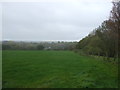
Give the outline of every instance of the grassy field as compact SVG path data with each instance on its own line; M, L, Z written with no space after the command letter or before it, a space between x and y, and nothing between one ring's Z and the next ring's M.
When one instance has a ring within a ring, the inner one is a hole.
M3 71L3 88L117 88L117 82L118 80L117 75L118 71L117 69L117 65L115 65L101 61L102 60L97 60L94 58L85 56L81 56L73 52L69 51L3 51L3 62L2 60L3 66L2 65Z
M2 87L2 50L0 50L0 90Z

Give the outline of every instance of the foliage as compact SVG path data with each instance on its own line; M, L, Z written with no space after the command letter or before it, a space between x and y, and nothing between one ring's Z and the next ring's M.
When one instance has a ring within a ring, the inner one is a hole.
M42 45L37 45L37 49L39 50L43 50L44 48L44 46Z
M83 50L86 54L93 55L104 56L108 57L112 57L117 58L120 51L119 47L118 49L118 44L120 44L120 39L117 38L119 38L120 26L120 1L118 2L113 2L113 8L111 12L111 16L110 16L109 20L104 21L101 25L102 26L100 26L92 31L88 36L84 38L80 41L79 42L77 45L77 49Z
M59 42L61 41L55 42L22 42L8 41L3 41L2 44L2 50L44 50L42 49L47 50L73 50L76 46L77 42Z

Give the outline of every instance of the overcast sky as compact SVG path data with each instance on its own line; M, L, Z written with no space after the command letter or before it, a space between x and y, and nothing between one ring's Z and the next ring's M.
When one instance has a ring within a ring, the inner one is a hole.
M105 20L109 18L109 14L112 7L112 4L110 0L80 0L76 2L30 2L22 2L24 3L18 2L2 3L2 18L3 40L8 40L31 41L42 41L47 40L45 41L64 40L70 40L76 41L74 40L79 40L88 35L93 29L97 27Z

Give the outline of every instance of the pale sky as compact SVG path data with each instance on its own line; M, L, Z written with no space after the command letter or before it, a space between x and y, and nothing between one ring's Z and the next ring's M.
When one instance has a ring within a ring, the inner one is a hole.
M96 28L105 20L109 18L110 12L112 8L112 5L111 0L78 0L74 2L53 2L55 1L43 2L5 2L0 4L0 8L2 5L2 39L5 40L25 41L47 41L62 40L67 41L65 40L75 41L77 40L78 41L89 34L92 30Z

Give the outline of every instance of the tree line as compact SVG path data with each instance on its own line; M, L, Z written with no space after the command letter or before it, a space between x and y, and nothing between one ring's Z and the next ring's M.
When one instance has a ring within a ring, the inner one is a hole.
M56 42L28 42L18 41L20 42L16 41L2 41L2 50L71 50L75 49L77 42L65 42L61 41L60 43L60 41Z
M117 46L120 46L120 40L119 36L120 30L120 1L116 2L112 2L113 4L112 10L111 10L109 19L104 21L100 26L96 28L87 36L78 42L77 46L75 47L80 50L86 54L91 55L104 56L110 58L108 57L113 57L114 59L118 57L119 56L120 48Z

